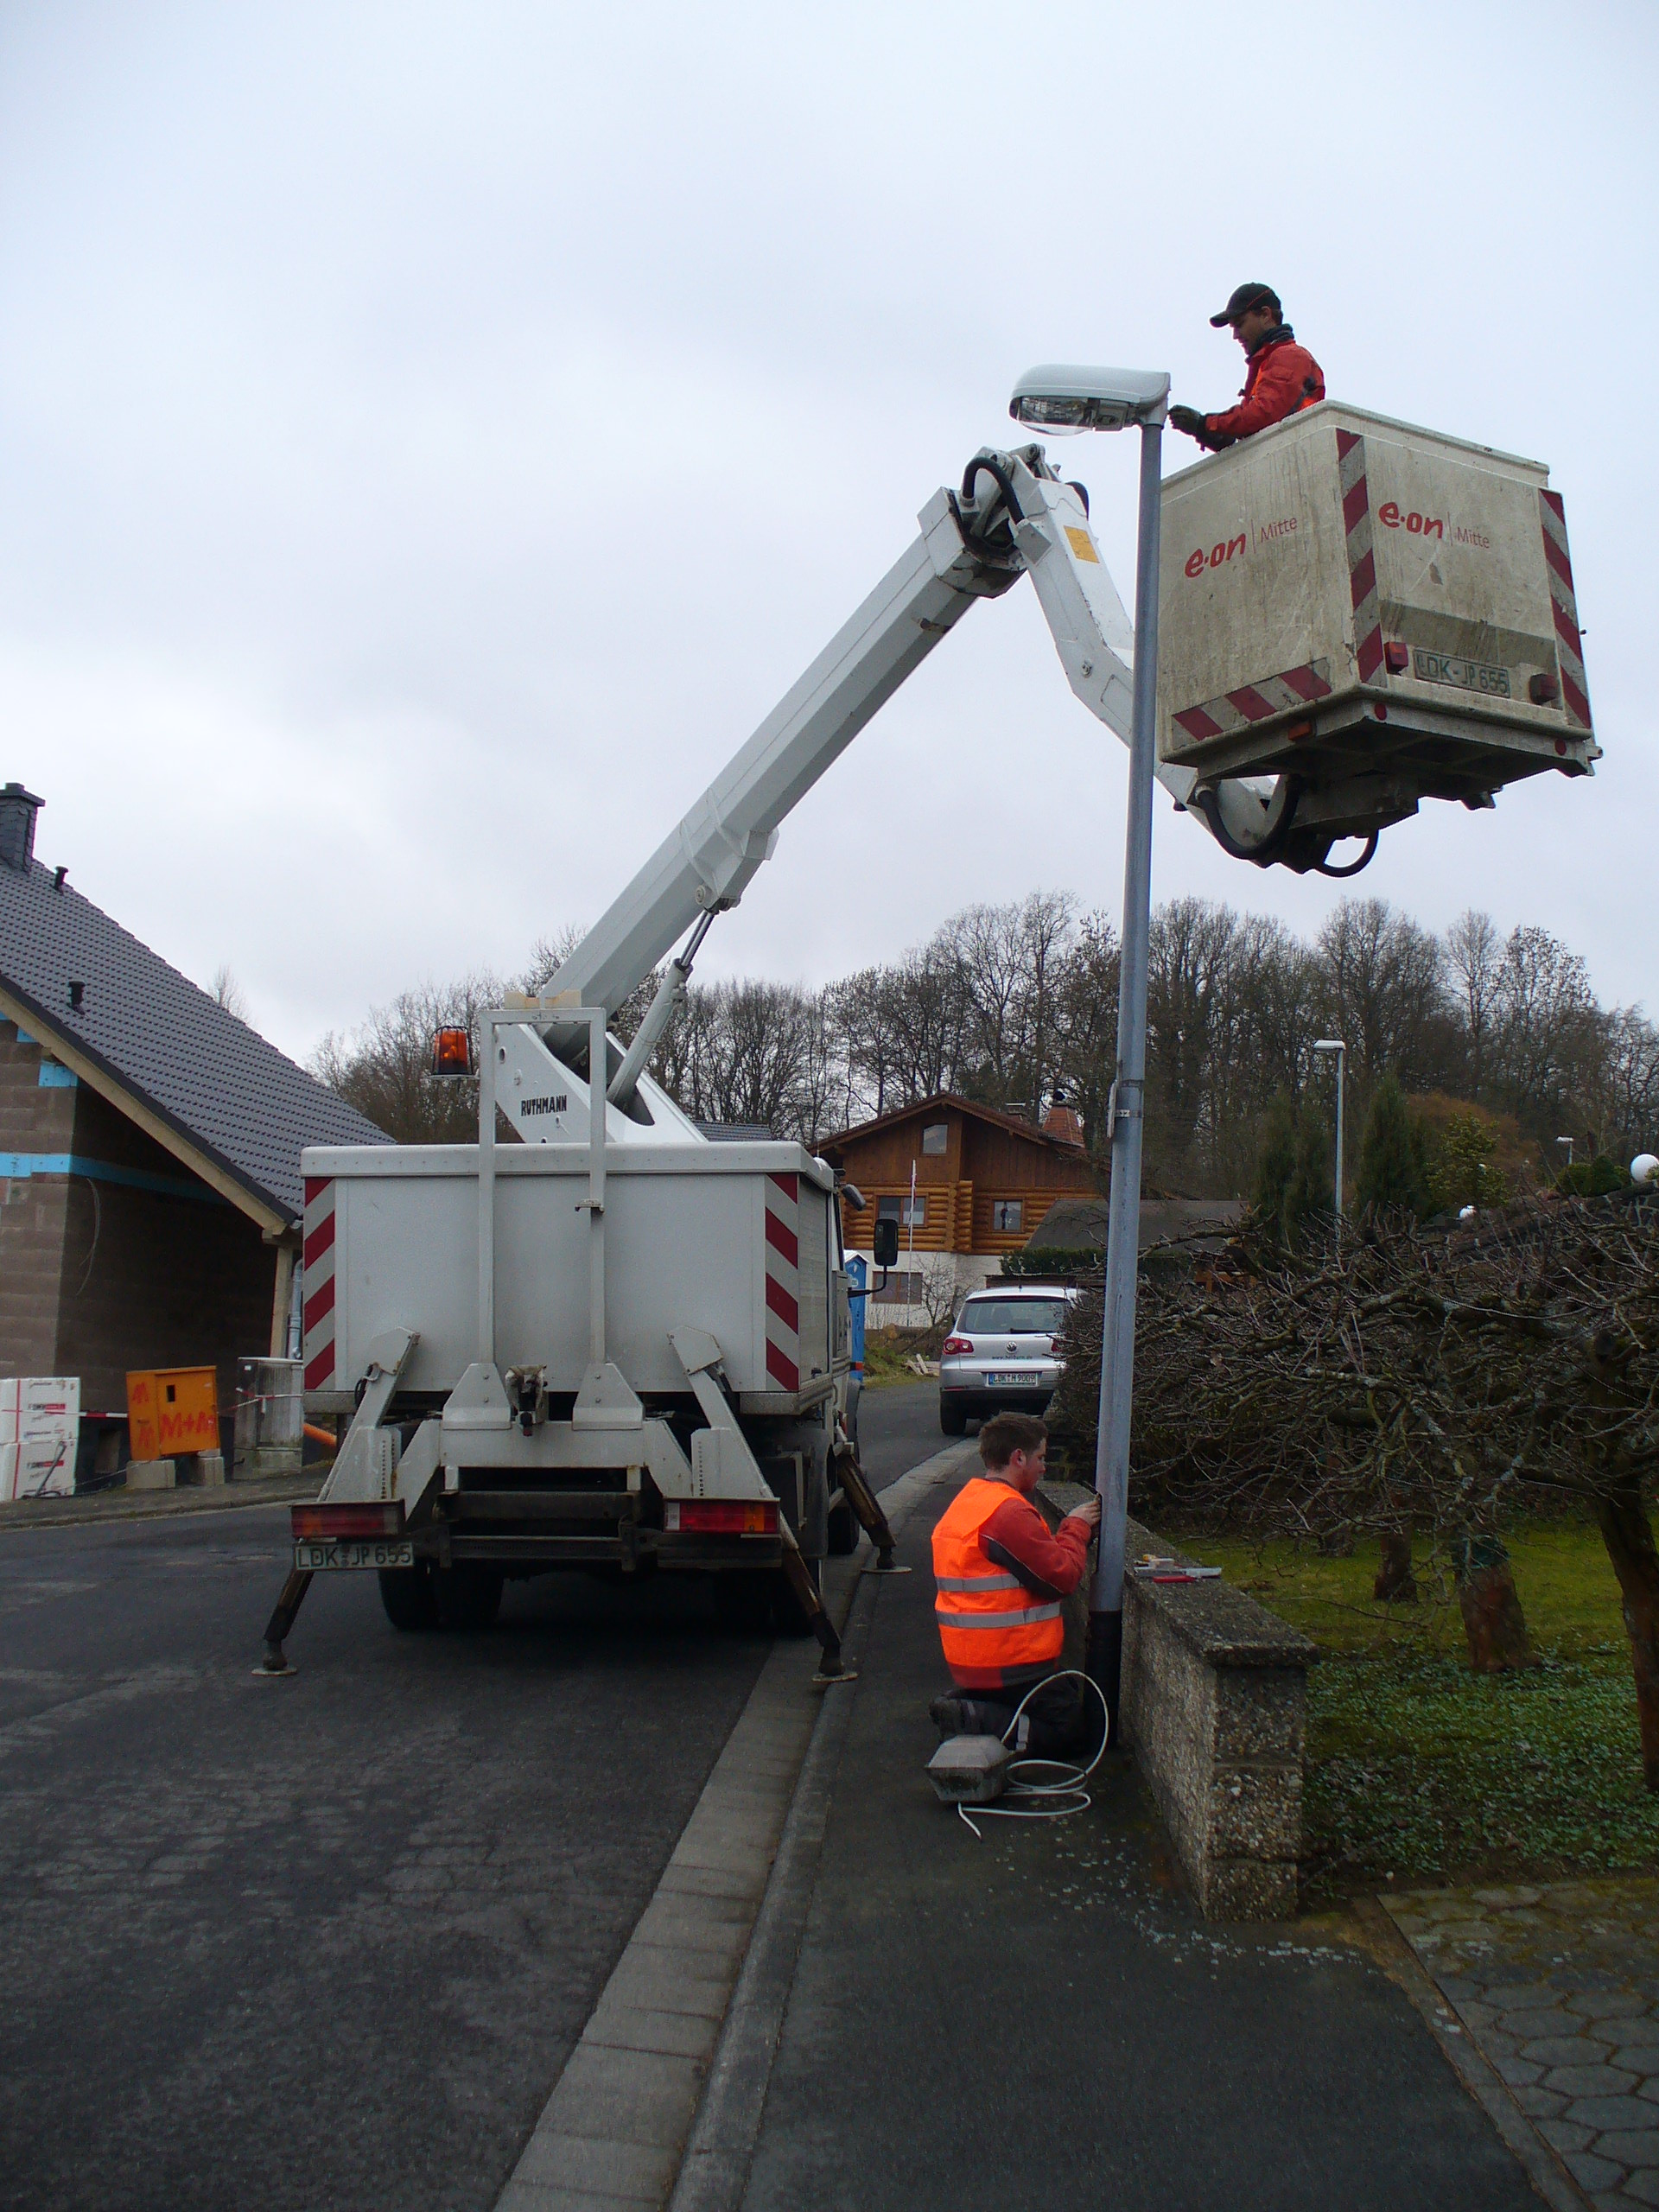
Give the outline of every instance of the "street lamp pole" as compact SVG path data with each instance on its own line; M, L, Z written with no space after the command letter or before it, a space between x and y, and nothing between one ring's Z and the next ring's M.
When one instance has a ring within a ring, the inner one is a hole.
M1116 1077L1109 1103L1110 1177L1096 1479L1102 1506L1097 1564L1091 1596L1088 1669L1106 1698L1113 1742L1119 1740L1122 1621L1142 1154L1155 730L1163 409L1141 423L1132 718Z
M1338 1039L1321 1039L1314 1043L1313 1051L1319 1054L1336 1054L1337 1080L1335 1127L1335 1211L1339 1221L1344 1212L1344 1103L1345 1063L1345 1041Z

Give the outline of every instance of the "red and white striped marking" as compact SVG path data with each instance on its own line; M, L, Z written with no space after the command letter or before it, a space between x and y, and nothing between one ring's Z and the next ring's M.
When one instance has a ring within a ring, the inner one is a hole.
M1540 492L1541 530L1560 668L1563 701L1568 720L1586 731L1591 728L1586 677L1582 658L1581 638L1576 618L1576 599L1567 543L1563 501L1559 493Z
M1300 706L1310 705L1331 694L1330 662L1321 659L1300 667L1287 671L1173 715L1174 723L1196 742L1227 734Z
M1354 644L1359 681L1368 683L1376 679L1386 683L1379 595L1376 580L1363 438L1338 429L1336 433L1354 622Z
M307 1177L304 1187L302 1266L302 1350L304 1389L308 1391L326 1389L334 1386L335 1368L335 1181Z
M768 1377L777 1389L792 1393L799 1389L799 1222L798 1176L792 1173L768 1175L765 1190L766 1361Z

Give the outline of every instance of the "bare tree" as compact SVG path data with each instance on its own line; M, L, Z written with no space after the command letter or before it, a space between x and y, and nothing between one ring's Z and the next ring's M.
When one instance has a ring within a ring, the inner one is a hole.
M248 1017L245 997L238 982L228 963L221 963L214 972L210 993L219 1007L237 1019L245 1022Z

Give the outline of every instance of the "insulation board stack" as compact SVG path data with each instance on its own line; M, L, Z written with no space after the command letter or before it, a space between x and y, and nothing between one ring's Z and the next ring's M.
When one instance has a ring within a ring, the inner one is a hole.
M80 1384L79 1377L0 1377L0 1501L71 1494L73 1491L79 1433Z

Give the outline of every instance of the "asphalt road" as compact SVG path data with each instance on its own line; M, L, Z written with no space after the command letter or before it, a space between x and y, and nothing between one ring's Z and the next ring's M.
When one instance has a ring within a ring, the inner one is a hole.
M706 1591L666 1580L633 1588L562 1577L509 1587L499 1628L480 1637L398 1636L385 1623L372 1577L319 1578L289 1645L297 1674L261 1680L251 1670L288 1550L285 1510L15 1532L0 1545L0 2197L10 2207L161 2212L257 2203L262 2211L492 2207L747 1696L767 1648L719 1631ZM880 1484L939 1447L934 1385L872 1392L861 1421L866 1462Z
M949 1443L938 1427L938 1382L930 1380L865 1391L861 1396L859 1419L861 1464L878 1491Z

